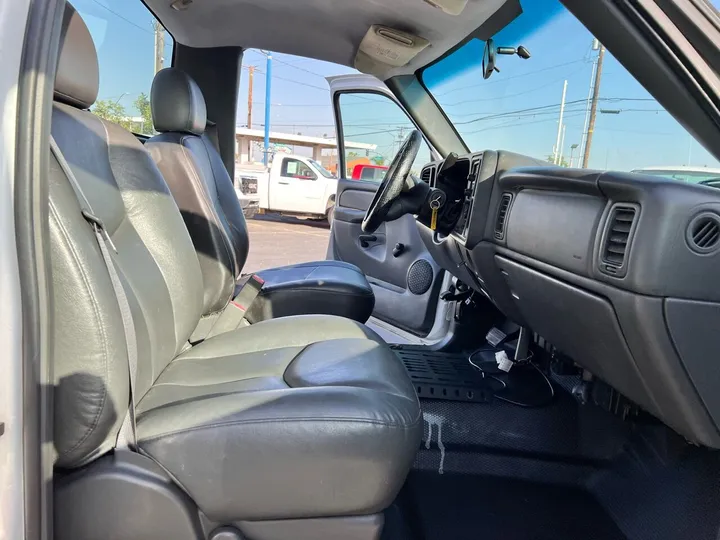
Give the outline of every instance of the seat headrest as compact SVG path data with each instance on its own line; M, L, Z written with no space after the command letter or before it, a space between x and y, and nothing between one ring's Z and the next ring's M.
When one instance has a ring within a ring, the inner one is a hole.
M167 68L158 72L153 80L151 92L151 110L155 130L159 132L185 132L200 135L204 132L207 120L205 100L201 91L196 82L184 72L176 68Z
M76 107L85 109L91 107L97 98L99 86L99 73L97 53L90 32L82 19L72 5L66 3L62 26L58 60L54 88L54 99Z

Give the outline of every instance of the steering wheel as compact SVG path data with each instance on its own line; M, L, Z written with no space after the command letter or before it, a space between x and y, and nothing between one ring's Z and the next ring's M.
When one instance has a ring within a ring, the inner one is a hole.
M363 219L361 227L364 233L374 233L385 220L392 204L396 200L404 189L412 165L422 144L422 136L419 130L413 130L401 145L374 197Z

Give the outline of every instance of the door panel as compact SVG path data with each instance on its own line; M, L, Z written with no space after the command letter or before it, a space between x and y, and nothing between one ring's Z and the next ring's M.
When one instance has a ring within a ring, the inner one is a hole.
M442 277L442 270L434 261L423 243L414 216L407 215L395 221L384 223L372 236L360 230L362 219L378 186L376 183L342 179L338 183L337 201L328 257L357 265L364 271L374 291L376 299L374 316L419 335L427 334L433 323ZM420 281L429 275L429 285L423 293ZM402 244L403 248L399 253L393 253L397 244Z
M371 236L361 230L361 223L380 182L350 179L352 169L358 165L385 167L389 165L403 140L416 126L384 83L369 75L347 75L329 78L338 132L338 185L334 219L327 257L355 264L364 271L374 291L376 300L373 316L418 335L427 335L435 319L443 272L426 249L414 217L408 214L395 221L384 224ZM430 144L424 144L412 168L412 172L417 175L424 164L439 157Z

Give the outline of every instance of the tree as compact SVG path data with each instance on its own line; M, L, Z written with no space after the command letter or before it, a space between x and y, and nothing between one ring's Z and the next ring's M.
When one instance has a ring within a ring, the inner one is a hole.
M372 162L376 165L380 166L384 165L385 161L385 157L380 155L378 155L372 158Z
M92 112L98 116L111 122L118 124L127 129L131 129L131 122L123 105L116 101L110 100L97 100L92 110Z
M139 112L142 119L142 124L140 127L139 131L143 133L154 133L153 125L150 101L148 97L145 93L140 93L133 104Z
M569 167L569 162L563 157L558 165L562 167ZM555 156L551 154L547 156L546 161L552 164L554 164L555 160Z

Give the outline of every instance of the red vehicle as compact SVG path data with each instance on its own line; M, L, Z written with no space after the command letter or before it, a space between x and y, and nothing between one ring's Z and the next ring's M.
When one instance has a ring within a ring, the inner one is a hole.
M388 168L387 166L366 164L358 164L353 167L352 172L351 179L373 181L379 182L383 179Z

